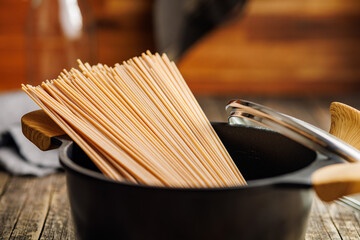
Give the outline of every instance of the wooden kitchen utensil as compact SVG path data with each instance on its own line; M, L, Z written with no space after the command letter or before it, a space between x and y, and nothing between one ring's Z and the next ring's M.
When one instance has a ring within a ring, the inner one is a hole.
M333 135L346 142L359 150L360 150L360 111L345 104L337 102L333 102L330 106L331 123L330 132Z
M360 174L360 163L353 163L349 164L332 165L321 169L314 173L311 180L313 181L315 190L322 200L327 201L331 201L341 196L348 195L360 192L360 182L358 181ZM360 113L358 110L340 102L333 102L330 106L331 124L330 133L356 148L360 150ZM338 176L337 181L334 181L334 176ZM339 171L343 174L338 175Z

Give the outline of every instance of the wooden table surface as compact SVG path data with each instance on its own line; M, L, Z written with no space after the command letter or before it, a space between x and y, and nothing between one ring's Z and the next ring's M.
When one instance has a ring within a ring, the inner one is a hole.
M0 171L0 239L75 239L74 229L72 223L69 204L66 189L65 176L62 172L39 178L28 176L22 177L16 176L12 176L5 172ZM331 203L324 203L315 198L310 217L306 234L305 239L360 239L360 211L356 211L344 206L337 202ZM329 120L328 107L331 101L340 101L348 104L356 108L360 108L360 97L339 97L318 99L314 98L301 99L259 98L249 98L249 99L271 107L279 111L299 118L326 130L329 130ZM212 121L226 121L226 114L223 108L231 97L199 97L198 99L208 117Z

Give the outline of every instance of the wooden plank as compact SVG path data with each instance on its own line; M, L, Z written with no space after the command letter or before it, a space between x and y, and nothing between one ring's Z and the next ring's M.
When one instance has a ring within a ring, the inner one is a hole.
M36 188L34 184L33 178L25 177L20 178L18 177L12 177L9 182L8 185L0 199L0 233L1 239L9 239L16 225L25 203L28 197L29 191L32 191L32 188Z
M48 212L49 204L51 198L52 184L53 180L53 176L50 176L39 178L34 177L30 178L25 178L29 185L24 189L22 193L17 193L26 196L26 199L21 208L21 211L11 234L10 239L38 239L40 235L45 220ZM19 179L22 179L22 177L15 177Z
M10 175L8 173L1 171L0 172L0 200L3 193L5 190L10 179Z
M39 239L40 237L43 239L75 239L75 236L69 212L70 210L66 192L65 175L60 173L41 178L31 177L12 177L4 193L0 199L0 239Z
M315 198L314 201L310 217L310 220L308 225L308 229L306 235L306 239L316 239L315 236L320 236L320 239L328 239L341 240L342 238L338 230L334 224L333 225L333 220L330 215L327 209L327 205L326 205L317 198Z
M327 208L334 224L338 230L340 235L343 236L343 239L360 239L360 226L359 222L360 220L359 216L359 212L351 209L349 207L345 207L338 204L331 204L327 206Z
M309 239L321 239L314 236L320 236L325 239L359 239L360 235L359 212L343 206L336 202L332 203L322 203L319 199L315 199L312 211L311 213L309 225L306 237Z
M75 239L75 235L71 218L70 210L65 180L65 174L55 174L54 177L54 190L52 194L51 201L48 214L40 238L45 240L50 239Z

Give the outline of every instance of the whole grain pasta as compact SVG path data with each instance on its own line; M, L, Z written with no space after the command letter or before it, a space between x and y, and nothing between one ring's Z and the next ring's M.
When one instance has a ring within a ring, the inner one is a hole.
M64 70L57 79L43 82L40 86L22 85L23 90L79 145L101 171L110 178L119 181L143 184L154 186L181 187L220 187L244 185L246 182L230 157L180 73L174 62L170 61L166 55L153 54L148 51L139 57L135 57L121 64L116 64L112 67L100 64L92 66L79 60L79 69Z

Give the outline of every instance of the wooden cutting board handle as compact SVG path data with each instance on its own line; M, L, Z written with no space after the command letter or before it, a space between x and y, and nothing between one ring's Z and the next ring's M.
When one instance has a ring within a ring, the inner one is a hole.
M36 111L30 112L24 115L21 120L22 129L23 135L27 138L40 149L44 151L55 148L59 146L54 138L61 136L66 135L64 131L42 110L38 110Z

